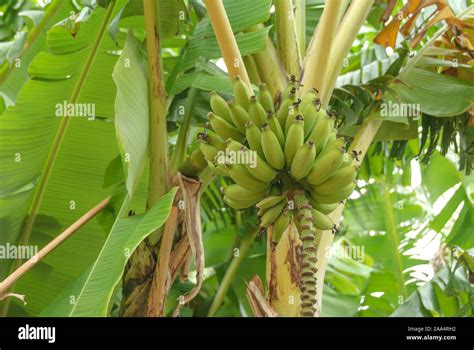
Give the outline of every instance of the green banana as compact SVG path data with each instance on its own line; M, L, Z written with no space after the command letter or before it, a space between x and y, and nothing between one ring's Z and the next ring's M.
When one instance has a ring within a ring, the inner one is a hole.
M241 106L231 101L229 104L230 113L233 123L239 131L243 134L245 134L245 124L250 118L248 112Z
M319 154L321 150L325 147L327 140L332 129L332 120L326 117L318 121L308 138L309 141L315 142L316 146L316 153Z
M249 173L257 179L264 182L271 182L277 176L277 172L260 156L256 152L256 158L254 166L252 168L252 164L245 164L246 167ZM250 149L244 148L244 151L247 152L251 151Z
M271 130L268 125L269 124L265 124L262 128L262 133L261 142L263 150L264 155L268 163L275 169L280 170L284 168L285 164L285 157L283 151L275 134Z
M237 184L233 184L228 186L221 188L221 192L226 196L231 199L236 200L244 199L253 200L260 200L264 194L268 189L264 189L259 191L249 190Z
M233 92L235 101L245 109L248 110L249 106L249 97L250 93L249 89L239 76L237 75L234 82L233 87Z
M233 139L230 138L225 141L226 145L226 148L230 151L234 152L238 152L241 151L244 146L239 142Z
M190 156L190 161L192 165L198 169L202 169L201 170L207 167L207 161L203 153L198 149L192 152Z
M311 133L318 122L324 118L325 113L322 109L321 111L319 104L314 104L312 103L305 107L301 107L305 122L305 139L307 139Z
M283 92L282 96L285 98L286 97L293 91L298 91L298 83L295 75L291 75L290 79L288 83L288 84Z
M211 108L215 114L219 116L229 123L233 124L232 123L232 120L230 111L229 107L224 99L214 91L213 91L209 93L210 97L210 104Z
M257 127L261 129L262 125L266 123L266 112L262 106L258 101L256 96L252 96L250 97L249 108L249 114L250 118Z
M285 141L285 136L281 127L280 123L279 123L277 118L273 113L269 112L268 114L267 112L267 121L270 128L275 134L276 135L281 146L284 147Z
M290 216L289 212L286 208L275 221L273 225L272 236L272 241L276 243L279 241L282 235L290 223Z
M335 225L331 218L315 209L310 210L312 213L313 223L316 228L322 230L331 230Z
M328 214L332 213L338 206L340 203L327 204L323 204L315 201L310 197L310 202L312 207L322 213L327 215Z
M265 83L261 83L259 86L258 100L263 107L266 112L274 112L274 103L272 95L269 89Z
M245 198L238 200L230 198L226 196L224 196L223 199L226 204L235 209L244 209L250 207L254 205L256 201L254 200L245 199Z
M316 188L315 188L311 191L310 192L311 196L314 200L323 204L329 204L336 203L342 201L346 199L351 195L354 190L356 185L355 181L347 186L337 191L330 194L320 194L316 192Z
M300 147L296 153L292 162L290 171L292 175L296 180L300 180L309 174L315 161L316 150L315 145L312 141L308 141Z
M304 126L303 117L299 114L294 120L287 133L286 139L284 147L284 152L286 164L289 169L292 164L294 156L304 143Z
M277 118L281 125L282 129L284 128L286 123L287 117L290 111L290 108L292 108L293 104L296 100L296 89L294 89L287 98L284 98L277 113Z
M356 166L348 166L339 169L326 181L316 186L317 190L317 193L324 194L329 194L340 189L345 187L354 181L357 175L357 170Z
M215 132L224 139L231 138L237 140L241 140L242 138L241 134L240 133L235 127L231 125L222 118L218 117L218 116L211 112L208 115L211 125Z
M265 198L256 204L257 209L266 210L278 204L285 199L285 196L283 195L279 195L275 196L270 196Z
M323 182L334 174L339 167L342 162L343 156L343 151L339 149L335 149L322 155L317 157L311 170L305 180L309 183L314 186L318 185Z
M341 164L340 168L342 168L351 165L355 157L355 155L351 152L347 152L349 153L345 153L343 157L343 162Z
M266 210L260 218L260 227L263 228L268 228L279 216L280 215L287 204L286 201L282 201L282 202Z
M213 146L203 139L198 139L197 141L200 149L204 156L208 161L213 162L219 150Z
M216 175L227 177L229 176L229 173L225 165L219 165L215 164L212 162L208 161L208 165Z
M203 138L205 141L219 150L224 150L227 146L224 140L218 135L212 131L208 129L207 129L205 133L200 133L198 134L198 138Z
M248 142L251 149L257 152L260 156L264 156L263 149L261 143L261 132L257 126L251 121L250 120L245 124L246 130L246 137Z
M285 135L288 133L289 129L293 122L298 116L302 116L301 111L299 106L300 100L299 100L293 104L292 107L290 107L286 122L285 123Z
M304 110L306 106L315 104L315 100L317 100L318 99L320 101L318 98L317 89L313 88L312 88L304 95L302 99L301 106L302 110Z
M238 184L247 189L256 191L264 189L269 187L269 184L258 180L250 174L244 165L238 164L227 164L227 169L228 167L230 177Z

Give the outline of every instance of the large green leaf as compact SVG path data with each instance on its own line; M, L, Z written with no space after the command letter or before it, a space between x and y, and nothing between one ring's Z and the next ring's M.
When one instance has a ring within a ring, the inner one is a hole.
M456 264L453 268L446 266L430 281L420 287L399 307L390 316L399 317L435 317L472 316L474 312L474 305L472 304L473 290L470 284L468 271L463 264Z
M401 180L401 175L393 175L398 172L391 160L381 156L372 155L364 160L360 174L366 182L371 178L376 181L369 185L365 185L360 197L349 201L344 212L344 225L346 229L346 236L353 244L364 248L365 253L374 259L374 269L363 289L364 302L360 311L361 316L388 316L398 307L400 302L407 298L414 290L416 281L420 282L420 275L413 273L429 262L416 256L415 252L421 238L427 235L443 232L447 219L457 222L462 220L461 216L454 221L449 214L455 205L446 204L436 216L432 208L434 203L442 194L460 181L459 173L447 159L439 155L438 161L423 168L423 185L415 189L400 189L396 186ZM461 185L459 195L452 198L455 203L461 197L461 201L466 198L465 190ZM403 166L403 171L409 171L409 162ZM449 243L450 233L445 241ZM391 176L384 175L387 171Z
M399 76L397 81L391 84L390 87L399 94L403 102L408 103L419 104L420 110L424 113L435 116L444 117L452 116L461 114L469 109L473 100L474 92L474 86L469 82L453 77L417 68L413 68Z
M43 316L81 316L85 317L98 316L106 316L110 299L114 289L121 279L127 260L140 243L150 234L162 226L169 216L177 188L173 188L154 205L147 213L117 220L91 269L87 271L85 275L73 282L73 286L67 287L63 293L49 306L40 314Z
M38 181L44 173L46 160L58 127L63 119L56 116L57 107L77 96L76 102L95 106L95 119L72 117L64 135L41 201L38 214L57 225L47 225L41 220L37 220L31 232L31 244L37 243L40 247L56 236L61 229L70 225L109 193L102 188L103 176L106 166L118 153L113 124L105 120L114 118L115 87L111 78L112 69L117 57L109 52L116 46L104 30L112 12L98 7L86 22L81 22L78 32L73 35L65 26L56 26L49 30L47 38L48 50L35 57L30 66L31 79L25 83L18 96L16 105L8 108L0 119L0 165L2 171L0 184L1 242L16 242L24 219L30 209ZM104 233L96 221L91 221L76 235L62 245L17 283L17 289L31 297L24 309L30 314L35 314L51 301L64 286L83 272L96 256L104 239ZM0 274L4 275L8 268L8 264L1 264ZM55 66L53 62L61 62L61 66Z
M28 47L20 57L19 65L16 63L0 70L1 82L0 95L4 95L7 106L14 104L17 94L23 85L29 78L27 70L30 63L37 53L46 48L46 30L61 20L68 16L73 9L71 2L67 1L58 0L49 5L46 9L46 13L42 20L36 25L43 30L36 29L35 33L30 35L28 39ZM25 11L26 15L30 12ZM2 77L5 80L1 81Z
M117 95L115 105L116 113L115 124L117 131L117 136L122 149L124 163L127 169L127 175L126 184L129 195L132 195L139 180L144 167L148 152L149 130L148 84L148 81L143 66L143 62L136 39L130 30L120 58L116 64L112 75L117 89Z

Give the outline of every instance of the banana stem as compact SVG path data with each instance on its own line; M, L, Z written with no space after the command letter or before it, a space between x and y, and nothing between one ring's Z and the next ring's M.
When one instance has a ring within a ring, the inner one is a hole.
M328 67L329 57L331 51L331 47L336 30L337 24L337 18L340 12L342 1L340 0L332 0L326 2L320 22L317 29L314 34L315 36L314 41L316 45L312 49L309 56L303 81L302 94L303 95L312 88L322 91Z
M321 294L317 294L316 285L316 265L317 259L316 234L316 230L313 224L313 220L311 210L311 206L303 191L296 191L294 196L295 204L295 208L297 213L296 220L300 236L303 246L301 272L301 316L306 317L313 317L319 314L317 307L321 298Z
M194 104L197 93L197 89L195 87L191 87L189 90L185 105L184 106L184 116L182 124L179 133L174 153L171 162L171 170L173 174L177 172L180 167L185 161L186 149L188 138Z
M300 50L300 57L304 57L305 52L306 48L306 8L305 9L306 4L306 0L295 0L295 5L296 35L298 46Z
M277 52L270 38L267 36L265 43L265 47L262 51L258 52L253 55L258 69L261 80L267 85L275 100L285 88L287 84L287 74L280 60L279 60ZM259 24L248 29L249 32L258 30L263 28L263 24Z
M299 78L301 67L301 62L300 51L298 45L295 22L295 15L293 11L293 0L274 0L275 12L275 17L278 48L281 58L287 71Z
M374 0L353 0L347 12L343 18L336 35L334 39L334 44L331 49L329 57L330 66L327 68L327 72L325 76L325 82L321 90L321 100L323 105L327 105L329 101L335 86L336 80L342 68L344 60L348 53L356 37L374 2Z
M234 253L234 257L228 267L221 283L219 286L208 313L208 317L213 317L215 316L225 297L240 266L243 261L247 256L249 250L258 233L258 228L254 228L249 234L247 238L243 238L240 245L239 252L237 256Z
M212 25L224 60L227 68L230 79L233 80L238 74L251 91L252 91L250 80L246 70L244 62L241 55L233 32L223 4L222 0L204 0L205 5Z
M253 56L251 55L247 55L249 56L244 56L243 58L251 83L258 86L261 82L261 80L255 60Z
M157 202L159 198L167 192L169 186L168 171L168 142L166 120L166 95L163 83L164 81L160 48L159 27L159 9L155 0L144 0L144 15L146 35L146 44L148 57L149 77L150 128L150 178L148 198L148 206L151 207Z

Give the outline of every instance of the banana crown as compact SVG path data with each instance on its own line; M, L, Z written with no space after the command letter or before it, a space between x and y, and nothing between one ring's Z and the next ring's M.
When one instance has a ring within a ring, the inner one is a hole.
M303 191L311 204L315 227L324 230L332 229L335 225L327 215L337 207L338 203L348 198L355 187L357 168L351 165L353 157L345 151L345 140L337 137L333 116L322 107L316 89L311 89L305 96L300 96L298 82L292 79L283 93L276 100L264 83L260 85L258 94L254 96L240 78L236 77L233 88L234 98L232 102L227 102L215 92L210 92L210 103L212 111L208 116L209 120L204 131L198 135L198 143L204 158L217 174L230 177L236 183L222 189L225 203L236 209L242 209L257 205L261 228L274 227L273 238L278 237L291 220L291 209L288 204L289 192L294 191Z

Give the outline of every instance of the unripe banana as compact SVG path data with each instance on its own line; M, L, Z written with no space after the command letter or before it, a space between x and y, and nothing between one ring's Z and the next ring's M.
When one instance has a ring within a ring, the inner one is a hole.
M287 204L286 201L282 201L282 202L272 207L265 211L265 213L261 216L260 221L260 227L263 228L268 228L279 216L280 215Z
M270 165L275 169L280 170L284 168L285 164L285 157L283 151L275 134L274 134L266 123L262 128L262 133L261 142L265 158Z
M221 176L228 177L229 175L229 173L225 165L215 164L212 162L208 161L208 165L215 174Z
M318 193L323 194L328 194L338 190L345 187L354 181L357 175L357 170L356 166L348 166L339 169L326 181L316 186Z
M319 102L313 102L315 103L311 103L305 107L301 107L301 108L305 122L304 127L305 125L305 139L308 138L311 133L318 122L323 119L325 113L324 111L320 109ZM318 101L320 100L315 100Z
M248 121L245 126L246 128L246 137L248 142L251 149L258 152L257 153L261 156L265 156L264 155L261 143L261 131L257 127L252 121Z
M351 152L347 153L345 153L343 157L343 162L341 163L340 168L346 167L347 166L352 165L353 161L355 157L355 155Z
M320 153L323 154L331 150L337 149L341 149L344 150L345 148L346 141L345 138L341 137L340 138L336 138L332 139L333 140L328 139L329 142L326 145L323 151L323 152ZM335 135L335 133L333 132L329 135Z
M258 180L250 174L244 165L238 164L229 164L227 165L230 177L238 184L245 188L258 191L269 187L269 184Z
M226 204L235 209L244 209L250 207L254 205L256 201L254 200L245 199L245 198L238 200L232 199L226 196L224 196L223 199Z
M198 169L202 170L208 166L207 161L203 153L199 149L193 151L190 156L190 163L195 167Z
M318 210L312 209L311 211L312 213L313 223L316 228L322 230L331 230L335 225L333 221L327 215L320 212Z
M236 128L228 123L224 119L217 116L213 113L211 111L208 115L211 125L215 132L224 139L231 138L237 140L241 140L242 136Z
M315 104L315 100L317 100L318 99L320 101L318 98L317 89L312 88L304 95L302 99L301 106L302 110L304 110L306 106L310 105Z
M258 101L256 96L252 96L250 97L249 110L249 114L250 118L257 127L261 129L262 125L266 123L266 113L264 109L260 103Z
M237 75L234 82L233 87L233 92L235 101L245 109L248 110L249 106L249 97L251 93L249 89L239 76Z
M268 189L264 189L259 191L249 190L237 184L233 184L228 186L221 188L221 192L226 196L231 199L237 201L241 199L256 200L260 200L264 194Z
M316 201L324 204L328 204L337 203L346 199L351 195L354 190L356 185L355 183L352 183L347 186L337 191L330 194L325 194L325 195L317 193L315 188L311 191L310 192L312 198Z
M266 210L278 204L285 199L285 196L283 195L280 195L276 196L270 196L265 198L256 204L257 209Z
M300 149L304 142L304 134L303 117L299 114L294 120L287 133L284 149L285 160L288 168L291 168L292 163L296 152Z
M255 164L245 164L246 168L250 174L260 181L267 182L271 182L277 176L277 172L261 157L256 152L256 157ZM255 152L244 147L244 152Z
M211 108L214 113L222 118L226 121L231 124L233 123L229 107L224 99L214 91L213 91L209 93L210 97L210 104Z
M295 75L291 75L289 82L282 94L283 98L285 98L293 91L298 91L299 85L296 79L296 77Z
M201 138L205 140L205 141L219 150L223 150L227 147L225 141L218 135L212 131L208 129L207 129L205 133L199 133L197 138Z
M276 135L281 146L284 147L285 141L285 136L282 129L280 124L276 116L272 113L267 113L267 121L270 128L274 133Z
M298 116L302 116L301 111L299 106L300 102L300 100L299 100L293 104L292 107L290 107L286 122L285 123L285 136L288 132L290 127L293 123L293 122Z
M245 134L245 124L250 118L248 112L241 106L233 102L229 102L229 106L231 118L233 122L233 123L239 131L243 134Z
M283 130L284 128L286 123L287 117L290 111L290 108L292 108L293 104L296 100L296 89L294 89L287 98L284 98L277 113L277 118Z
M344 153L339 149L334 149L329 152L317 157L311 170L305 180L309 183L314 186L318 185L323 182L327 179L331 177L339 167L342 162L343 156Z
M309 141L315 142L316 146L316 153L319 154L321 150L325 147L327 140L332 129L333 121L329 118L323 118L322 120L318 121L313 130L308 138Z
M198 139L197 141L200 149L207 161L213 162L219 150L213 146L211 145L203 139Z
M297 180L299 180L303 178L309 174L315 161L316 150L315 145L312 141L308 141L308 142L302 145L296 153L292 162L291 169L291 173L293 177Z
M341 203L325 204L324 204L317 202L310 197L310 202L312 207L322 213L327 215L328 214L332 213L339 205Z
M275 221L273 225L272 236L272 241L276 243L279 242L280 239L284 231L286 230L290 223L290 216L289 212L286 208Z
M226 145L226 148L230 151L235 152L239 152L244 146L239 142L233 139L230 138L225 141Z
M266 112L274 112L274 103L272 95L270 91L265 83L261 83L263 84L260 84L259 89L258 99L260 103L263 107Z

